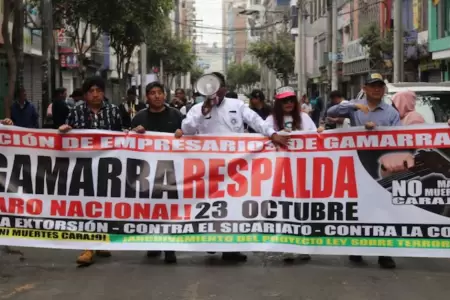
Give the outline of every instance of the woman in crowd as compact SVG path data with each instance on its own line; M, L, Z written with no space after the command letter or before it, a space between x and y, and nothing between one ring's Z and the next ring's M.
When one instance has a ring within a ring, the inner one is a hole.
M316 131L320 133L324 130L321 126L319 130L309 115L304 112L300 112L300 106L295 91L290 87L282 87L277 90L272 114L265 120L274 130L287 132L296 131ZM295 259L295 255L292 253L284 253L284 261L287 263L292 263ZM310 255L304 254L299 256L301 260L310 260Z
M411 91L402 91L404 92L399 92L394 95L392 101L393 105L399 113L402 125L408 125L421 124L425 123L424 118L415 110L416 102L416 94Z
M282 87L277 90L273 110L271 115L266 120L275 130L288 132L293 131L314 131L323 132L323 127L318 129L308 114L304 112L299 113L300 109L295 92L291 87Z
M304 94L301 100L301 111L309 115L311 115L311 113L313 109L308 97L305 95Z

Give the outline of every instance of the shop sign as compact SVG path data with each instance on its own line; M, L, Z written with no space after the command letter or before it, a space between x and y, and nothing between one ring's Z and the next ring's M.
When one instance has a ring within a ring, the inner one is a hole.
M78 63L77 56L75 53L61 53L60 56L60 64L62 68L74 68L78 67Z

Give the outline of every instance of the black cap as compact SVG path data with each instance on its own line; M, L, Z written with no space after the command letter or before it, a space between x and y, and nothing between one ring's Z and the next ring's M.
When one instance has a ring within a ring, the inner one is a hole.
M330 99L339 98L343 98L342 94L339 90L335 90L331 92L329 96Z
M379 73L369 73L365 81L365 85L367 85L375 83L380 83L385 84L384 80L381 74Z
M260 99L262 101L266 100L265 99L264 93L261 90L255 89L251 92L250 97L251 99L256 98Z

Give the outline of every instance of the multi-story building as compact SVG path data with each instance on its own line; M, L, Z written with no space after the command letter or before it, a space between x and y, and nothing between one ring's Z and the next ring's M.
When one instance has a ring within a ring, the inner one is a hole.
M450 8L450 0L428 0L428 23L429 21L428 34L429 50L432 54L432 58L439 66L441 73L441 81L450 81Z
M195 0L184 0L181 2L180 13L181 36L182 37L189 40L193 40L194 44L196 39L195 31L196 17Z
M27 93L29 101L32 101L38 111L40 117L42 114L42 85L41 74L42 42L41 31L33 29L34 25L30 22L26 22L24 30L24 39L23 43L24 55L24 87ZM8 91L8 75L7 58L4 49L0 49L0 118L4 117L4 99ZM35 23L40 24L40 20L38 10L30 7L28 10L30 15ZM0 2L0 25L3 19L3 1ZM0 44L4 43L2 34L0 30ZM10 22L9 27L12 28L12 22Z
M247 16L240 13L246 8L246 0L235 1L223 0L223 23L227 30L223 33L224 64L223 68L226 72L228 64L235 62L239 63L243 62L247 47L247 32L246 28L247 24Z
M219 72L224 73L223 66L223 55L224 51L222 47L219 47L215 42L212 46L206 43L197 43L196 47L197 51L197 60L198 58L197 64L201 67L205 69L205 73L215 72Z

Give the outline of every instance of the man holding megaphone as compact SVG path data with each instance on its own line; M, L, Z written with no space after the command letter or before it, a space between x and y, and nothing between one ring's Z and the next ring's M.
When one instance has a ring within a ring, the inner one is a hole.
M196 82L196 90L206 98L204 102L195 104L189 111L181 126L183 134L191 135L200 134L217 134L244 133L244 125L247 124L257 132L262 134L270 138L275 145L287 146L290 136L278 135L274 129L266 124L262 118L242 101L238 99L225 97L227 91L224 77L221 73L215 72L203 76ZM222 255L222 260L233 261L245 261L247 256L238 252L229 252Z
M284 146L288 145L289 137L284 135L278 135L274 129L266 125L262 118L242 101L238 99L225 97L227 91L224 77L221 73L216 72L202 76L197 82L196 87L197 91L206 97L206 100L202 103L197 104L193 106L183 121L182 126L183 134L191 135L200 134L217 134L244 133L244 123L251 127L257 132L262 134L270 138L274 144Z

